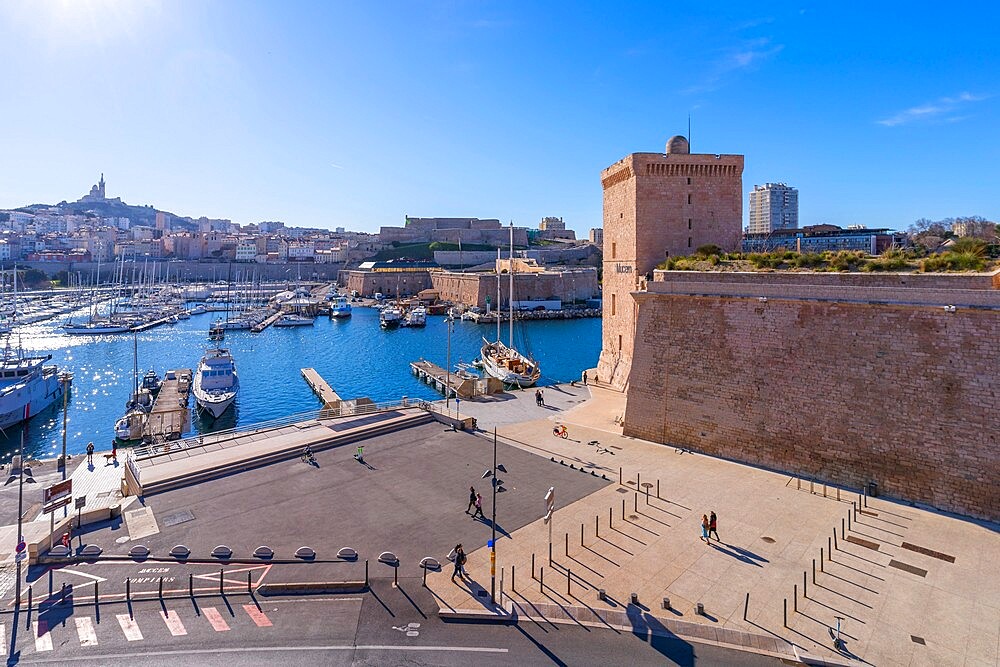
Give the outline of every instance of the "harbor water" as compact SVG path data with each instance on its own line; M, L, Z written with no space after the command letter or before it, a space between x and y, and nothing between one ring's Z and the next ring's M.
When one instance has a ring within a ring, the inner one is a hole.
M216 421L202 420L195 413L193 396L189 402L192 418L185 435L243 426L319 408L321 404L301 376L300 368L314 367L342 398L368 397L376 401L396 400L403 396L433 400L442 396L413 376L408 363L422 358L445 367L449 339L445 317L428 316L426 328L379 329L377 310L355 306L352 318L339 320L320 317L312 327L270 328L259 334L229 330L222 345L233 352L242 386L235 405ZM52 354L52 362L75 375L67 406L67 452L81 454L90 440L100 449L110 449L116 419L122 415L133 386L133 335L121 334L90 337L63 335L56 320L18 328L11 337L11 345L21 344L27 354ZM540 362L543 375L540 386L579 378L583 369L595 366L602 346L600 318L519 322L514 342L522 346L526 337L531 352ZM209 343L206 330L218 314L207 313L137 334L139 375L152 368L162 376L167 369L195 368ZM23 425L13 426L0 435L0 457L5 462L16 449L23 429L26 455L41 458L57 457L62 445L63 408L61 400ZM484 337L495 338L496 327L455 320L451 337L451 365L476 360Z

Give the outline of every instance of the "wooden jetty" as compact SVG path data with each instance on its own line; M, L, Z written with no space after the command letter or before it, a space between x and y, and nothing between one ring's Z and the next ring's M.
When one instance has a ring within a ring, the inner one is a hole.
M479 378L457 372L448 373L447 370L425 360L421 360L410 363L411 371L421 380L443 394L457 397L463 399L469 399L475 397L503 392L503 383L498 379L491 377Z
M144 441L156 443L180 438L188 421L188 400L192 384L192 369L180 369L168 371L155 400L153 408L147 419L144 434Z
M251 333L260 333L270 326L281 317L283 313L279 310L259 323L251 328Z
M323 378L319 374L314 368L303 368L301 371L302 376L313 391L324 403L324 409L330 409L341 403L341 398Z
M167 316L138 325L131 328L131 332L142 332L161 325L177 321L177 311Z

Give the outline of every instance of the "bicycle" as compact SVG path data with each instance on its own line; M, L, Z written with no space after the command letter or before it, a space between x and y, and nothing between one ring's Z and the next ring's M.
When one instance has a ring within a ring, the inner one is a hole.
M624 426L624 420L623 416L616 416L614 420L614 424L617 426Z
M564 439L568 438L568 431L564 425L558 425L553 428L553 436L560 437Z

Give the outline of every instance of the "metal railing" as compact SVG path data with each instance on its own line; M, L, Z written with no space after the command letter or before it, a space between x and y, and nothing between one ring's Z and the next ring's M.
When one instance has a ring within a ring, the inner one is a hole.
M418 408L430 411L437 411L433 403L427 401L404 398L399 400L357 404L353 401L341 401L336 407L319 409L290 415L261 422L165 442L138 446L132 450L136 460L147 460L171 454L185 453L189 455L202 451L204 446L233 440L241 436L261 433L323 420L369 415L403 408Z

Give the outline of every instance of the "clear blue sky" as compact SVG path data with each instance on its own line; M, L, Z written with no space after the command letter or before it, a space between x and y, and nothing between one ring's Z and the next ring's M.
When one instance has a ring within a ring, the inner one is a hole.
M915 219L977 214L1000 220L1000 10L989 3L868 3L849 6L842 3L686 3L352 2L338 3L106 0L0 2L0 120L4 129L0 165L0 208L78 198L105 172L109 195L191 216L228 217L239 223L279 219L293 225L376 230L382 224L402 224L404 215L497 217L533 227L545 215L561 216L581 233L601 223L600 171L630 152L661 151L668 136L685 132L692 113L694 152L746 154L744 189L770 180L799 187L801 222L904 227Z

